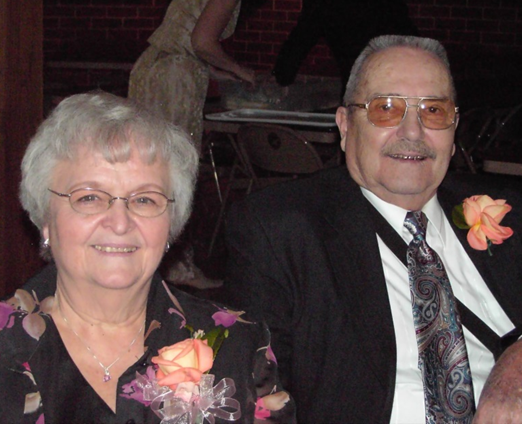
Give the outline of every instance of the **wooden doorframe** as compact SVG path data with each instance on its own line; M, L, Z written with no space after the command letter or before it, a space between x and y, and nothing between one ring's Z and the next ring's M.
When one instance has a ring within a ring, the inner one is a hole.
M43 0L0 0L0 298L10 293L19 286L43 264L38 256L39 235L23 211L18 200L18 189L20 181L20 163L29 141L42 119L43 111Z

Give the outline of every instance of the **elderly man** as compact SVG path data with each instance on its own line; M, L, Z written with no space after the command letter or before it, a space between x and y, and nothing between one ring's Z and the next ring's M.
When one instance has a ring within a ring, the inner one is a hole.
M498 356L517 336L522 325L521 196L519 184L510 189L507 183L471 175L446 175L455 148L454 137L458 119L455 89L444 48L434 40L405 36L383 36L372 40L355 62L337 118L348 166L322 172L312 177L264 190L235 205L230 214L227 238L230 254L228 288L231 302L254 310L267 320L273 332L273 347L288 388L297 400L299 423L470 423L483 386ZM463 211L467 221L452 216L453 207L461 204L468 198Z

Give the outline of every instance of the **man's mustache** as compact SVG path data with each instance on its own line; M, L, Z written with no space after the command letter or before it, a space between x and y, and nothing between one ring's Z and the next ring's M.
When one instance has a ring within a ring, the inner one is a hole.
M413 141L405 139L400 139L392 144L388 144L382 149L382 153L387 156L392 155L403 154L407 153L426 157L431 159L435 159L437 155L435 151L428 146L423 140L419 140Z

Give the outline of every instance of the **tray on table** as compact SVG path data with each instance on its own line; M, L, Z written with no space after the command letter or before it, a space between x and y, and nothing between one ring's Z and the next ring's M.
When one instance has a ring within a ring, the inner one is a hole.
M206 119L210 120L231 122L267 123L289 125L295 125L311 127L317 127L330 128L336 126L335 118L335 114L285 111L257 109L237 109L218 113L214 113L205 115Z

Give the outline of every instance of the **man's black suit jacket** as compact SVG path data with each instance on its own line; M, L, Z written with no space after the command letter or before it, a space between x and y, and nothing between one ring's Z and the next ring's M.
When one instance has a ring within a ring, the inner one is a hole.
M279 362L283 385L291 392L297 402L299 423L389 423L393 400L397 361L394 329L374 225L369 212L370 206L344 166L317 174L312 177L263 190L234 205L228 217L227 240L229 251L228 277L225 283L229 303L257 313L267 321L273 333L272 346ZM517 327L522 326L522 199L519 179L509 189L504 182L500 183L479 177L460 174L446 177L438 192L438 198L451 222L451 208L467 197L478 194L489 194L493 199L504 198L514 207L501 224L514 228L514 235L502 244L493 247L493 257L484 251L472 250L466 240L467 231L455 228L455 232L492 292Z

